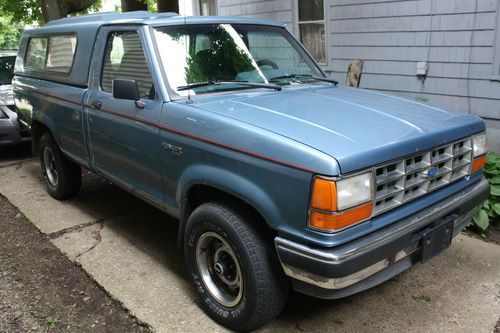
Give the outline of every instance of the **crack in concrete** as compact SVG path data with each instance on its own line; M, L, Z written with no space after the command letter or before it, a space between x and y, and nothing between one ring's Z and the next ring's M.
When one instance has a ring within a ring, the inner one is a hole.
M94 225L98 223L102 223L104 221L100 220L94 220L96 221L92 221L80 224L79 225L63 229L55 232L49 233L47 235L51 240L59 237L67 233L71 233L75 231L77 231L86 227Z
M100 227L97 232L97 235L96 235L94 244L87 249L76 256L75 261L76 263L80 264L80 258L84 255L90 252L97 247L98 244L102 241L101 232L104 226L104 224L103 222L99 222L97 223Z
M80 266L80 258L84 255L92 251L102 240L101 236L101 232L103 228L106 221L111 219L129 214L134 211L128 211L109 216L101 219L88 222L80 224L79 225L67 228L51 233L47 234L48 238L52 240L62 236L82 229L88 227L98 224L99 228L96 235L94 244L93 244L86 250L78 254L75 258L74 262Z
M130 213L130 211L126 212L119 213L109 216L96 220L88 222L83 223L75 226L63 229L50 233L46 234L51 240L59 237L67 233L69 233L97 224L103 224L107 220L122 216Z

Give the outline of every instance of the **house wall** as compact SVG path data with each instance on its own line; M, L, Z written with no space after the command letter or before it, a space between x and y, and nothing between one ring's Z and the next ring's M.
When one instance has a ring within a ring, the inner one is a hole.
M294 15L294 0L217 0L218 8L218 14L222 16L238 16L253 17L276 20L292 27L295 22Z
M490 147L500 153L500 0L325 0L328 63L323 68L330 76L345 83L347 65L357 57L365 61L361 83L361 88L374 89L411 99L428 99L427 103L475 114L488 120ZM293 33L297 33L297 0L218 0L219 15L238 15L274 19L285 23ZM428 63L428 74L424 81L416 76L416 64L423 61Z

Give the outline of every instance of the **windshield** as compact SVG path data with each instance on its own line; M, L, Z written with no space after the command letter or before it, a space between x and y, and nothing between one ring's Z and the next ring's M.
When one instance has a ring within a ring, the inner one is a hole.
M7 57L0 57L0 85L2 85L11 84L13 77L13 71L16 58L15 56L9 56Z
M221 84L197 86L190 89L190 94L198 94L239 89L249 89L250 87L233 81L241 81L253 83L271 83L283 85L301 82L311 81L310 77L288 77L292 74L301 74L324 77L317 66L301 47L284 28L270 26L239 24L206 24L202 25L167 26L155 28L155 36L163 66L167 75L170 86L179 96L187 96L186 86L197 83L225 81ZM272 78L281 78L276 81Z

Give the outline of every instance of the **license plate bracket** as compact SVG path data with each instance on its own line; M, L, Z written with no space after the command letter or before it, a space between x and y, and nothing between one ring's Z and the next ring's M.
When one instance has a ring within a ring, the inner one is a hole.
M422 235L421 245L422 251L422 262L426 262L449 247L452 240L454 218L447 218L432 228L423 232Z

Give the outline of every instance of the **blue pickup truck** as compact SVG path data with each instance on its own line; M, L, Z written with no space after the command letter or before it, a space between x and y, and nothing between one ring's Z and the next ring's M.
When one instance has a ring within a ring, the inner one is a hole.
M81 167L99 174L179 220L179 243L184 249L188 275L201 299L201 306L215 320L231 329L250 330L270 321L283 309L290 288L317 297L331 299L349 296L383 282L419 262L425 262L448 247L454 237L469 222L476 207L486 198L490 189L482 174L487 148L484 122L480 118L370 91L342 87L327 78L302 45L282 25L272 21L230 17L183 17L176 14L130 13L108 13L66 18L51 22L41 28L24 32L15 66L14 93L20 123L31 131L34 150L39 153L45 187L50 195L62 200L74 197L81 188Z

